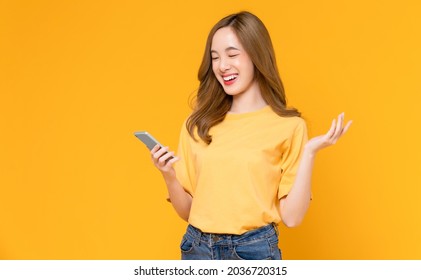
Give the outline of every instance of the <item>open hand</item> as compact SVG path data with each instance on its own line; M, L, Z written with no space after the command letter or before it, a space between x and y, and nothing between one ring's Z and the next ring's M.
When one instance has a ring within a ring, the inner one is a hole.
M333 119L332 124L329 130L326 134L315 137L311 139L306 143L306 147L311 153L316 154L320 150L327 147L335 144L348 130L352 123L352 121L348 121L346 125L343 127L344 121L344 113L341 113L338 117L338 119Z

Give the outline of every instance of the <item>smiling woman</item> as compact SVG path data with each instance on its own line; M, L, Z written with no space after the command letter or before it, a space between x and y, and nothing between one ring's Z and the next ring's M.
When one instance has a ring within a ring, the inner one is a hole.
M153 161L164 177L172 205L181 218L188 221L189 225L180 245L182 259L282 259L278 244L277 224L281 222L288 226L296 226L301 223L310 203L311 187L310 180L315 156L318 150L333 144L347 131L351 123L343 126L343 113L339 116L338 121L334 120L328 133L307 141L307 131L305 123L296 109L287 107L285 95L277 67L273 47L268 33L262 22L254 15L246 11L225 17L214 26L208 37L202 63L199 70L200 85L194 110L182 128L177 157L166 148L155 147L151 152Z

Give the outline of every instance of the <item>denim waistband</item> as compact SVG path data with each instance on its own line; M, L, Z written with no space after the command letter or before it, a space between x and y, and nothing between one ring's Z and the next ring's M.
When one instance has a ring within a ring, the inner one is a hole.
M222 245L228 245L235 244L248 243L260 240L264 238L268 238L275 235L278 235L278 229L276 224L272 223L262 227L252 230L246 232L240 235L232 234L223 234L207 233L203 232L199 229L191 225L188 226L186 234L187 234L194 238L198 242L204 242L209 244Z

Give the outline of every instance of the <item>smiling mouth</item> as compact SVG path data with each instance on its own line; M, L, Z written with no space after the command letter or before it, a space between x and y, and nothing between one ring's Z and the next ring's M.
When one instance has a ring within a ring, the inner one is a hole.
M237 74L232 74L234 75L230 75L222 77L225 85L229 85L233 83L234 83L238 76Z

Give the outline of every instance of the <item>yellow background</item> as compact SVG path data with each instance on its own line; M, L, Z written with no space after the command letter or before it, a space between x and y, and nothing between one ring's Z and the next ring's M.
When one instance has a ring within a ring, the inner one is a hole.
M384 1L340 1L334 0L308 1L124 1L0 1L0 259L179 259L179 241L186 226L165 200L165 185L158 171L152 166L147 149L133 135L133 131L148 130L160 141L176 149L180 126L189 113L188 98L198 85L196 77L208 32L216 21L230 13L246 9L259 16L270 31L290 104L300 109L307 120L311 137L326 132L332 118L343 111L355 122L348 135L335 146L322 151L317 158L313 181L313 202L303 224L291 230L281 225L281 248L286 259L421 259L421 155L420 142L421 6L418 0Z

